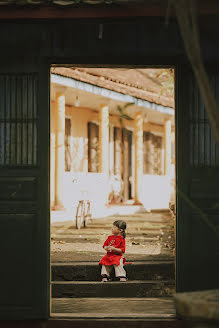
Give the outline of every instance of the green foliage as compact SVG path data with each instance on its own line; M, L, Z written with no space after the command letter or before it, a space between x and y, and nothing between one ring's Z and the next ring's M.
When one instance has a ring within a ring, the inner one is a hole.
M162 95L169 96L173 96L174 94L174 69L170 68L171 69L156 69L155 72L155 77L160 80L161 85L160 86L160 94Z
M123 119L129 120L133 120L134 119L130 117L125 111L126 108L134 104L135 103L129 103L125 104L122 108L119 104L116 108L116 109L119 113L119 117L120 125L123 126Z

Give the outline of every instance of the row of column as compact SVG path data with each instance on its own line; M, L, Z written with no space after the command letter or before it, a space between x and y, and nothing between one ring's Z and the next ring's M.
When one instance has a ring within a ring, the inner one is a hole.
M135 151L135 180L135 203L138 203L140 199L141 187L141 183L143 172L143 118L141 113L136 113L134 121L134 129ZM105 105L101 105L99 113L99 120L100 124L99 131L100 131L99 138L99 172L102 172L108 175L109 169L108 165L109 161L109 146L108 148L109 140L109 118L108 107ZM169 176L171 165L171 119L165 119L164 126L164 174Z
M63 182L65 167L65 98L64 89L60 88L56 93L55 108L55 200L54 198L55 205L55 209L63 209Z
M55 123L56 121L55 136L56 143L55 152L55 207L60 210L63 206L63 182L65 166L65 142L64 144L65 136L65 96L63 90L60 89L56 94L56 98ZM109 111L107 105L101 105L99 111L99 123L100 121L99 129L99 172L104 173L107 175L109 171ZM135 202L138 203L140 199L140 190L141 180L143 173L143 118L141 114L136 112L134 122L135 157ZM169 175L171 163L171 123L170 119L166 119L164 126L164 174Z

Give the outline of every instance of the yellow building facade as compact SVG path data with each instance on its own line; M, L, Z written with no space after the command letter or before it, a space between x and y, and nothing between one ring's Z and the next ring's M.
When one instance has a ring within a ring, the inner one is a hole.
M164 124L158 124L145 120L145 112L139 107L133 109L133 115L121 120L121 114L111 110L110 102L105 99L105 103L97 103L96 108L84 106L78 102L72 103L69 97L70 91L74 94L75 90L52 83L51 88L51 191L51 209L56 210L70 208L83 196L81 191L86 191L86 195L93 205L93 210L113 204L142 204L147 210L163 208L168 208L173 192L170 185L173 185L174 171L173 149L174 145L174 133L173 116L159 113L160 120ZM90 97L84 91L83 97Z

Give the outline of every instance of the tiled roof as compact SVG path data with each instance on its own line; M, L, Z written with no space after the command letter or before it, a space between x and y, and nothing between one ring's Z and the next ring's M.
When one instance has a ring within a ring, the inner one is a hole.
M174 108L174 98L169 89L163 87L164 83L169 79L170 75L166 74L167 70L163 69L155 70L157 69L145 69L101 68L76 68L56 67L52 69L52 73L72 78L77 80L95 85L124 94L128 94L135 97L168 107Z

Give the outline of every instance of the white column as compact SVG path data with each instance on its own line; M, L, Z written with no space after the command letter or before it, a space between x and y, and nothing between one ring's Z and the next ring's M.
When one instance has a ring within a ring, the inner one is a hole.
M99 118L100 122L99 129L99 171L108 175L109 155L108 151L109 139L109 119L108 106L104 105L101 105L99 111Z
M132 135L132 143L131 148L132 156L131 160L132 166L132 181L131 185L132 183L131 190L131 195L134 200L135 196L135 136L133 132Z
M171 120L169 119L165 119L164 124L164 173L165 175L169 175L170 174L171 164Z
M110 176L114 174L114 127L112 126L110 126L109 133L110 133L109 138L109 172Z
M135 132L134 130L135 136L135 203L140 203L141 195L141 184L143 173L143 118L141 113L136 113L134 122L135 128Z
M63 182L65 167L65 98L64 89L58 89L56 93L56 97L55 120L56 127L55 132L55 208L58 209L63 209Z

